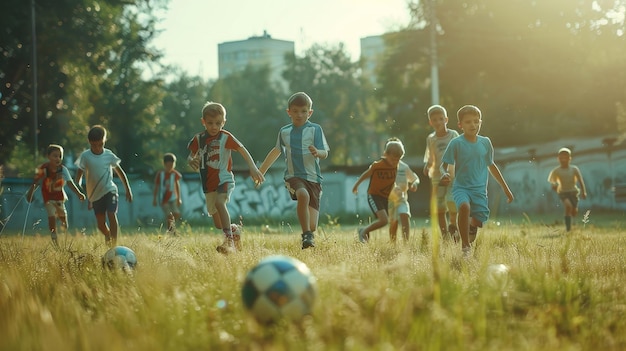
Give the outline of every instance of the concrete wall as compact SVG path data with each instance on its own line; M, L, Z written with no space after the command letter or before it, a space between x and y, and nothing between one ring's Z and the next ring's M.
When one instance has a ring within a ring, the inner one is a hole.
M513 204L506 204L506 198L496 182L491 177L489 187L489 197L492 216L521 217L523 212L527 214L561 212L561 204L555 192L551 190L547 178L550 170L558 165L555 151L566 142L537 148L545 153L527 152L528 149L502 150L496 155L496 161L515 196ZM581 213L590 208L626 211L626 198L616 198L615 187L623 193L626 188L626 147L615 149L609 154L601 147L594 147L599 141L593 140L588 148L583 147L583 142L579 140L574 152L574 163L580 167L587 186L588 199L580 202ZM295 203L284 188L281 167L273 167L267 175L266 181L259 189L255 188L247 173L236 174L236 187L228 207L234 222L257 220L279 221L286 218L295 218ZM4 191L0 197L0 219L5 230L30 232L42 230L47 233L47 216L43 207L40 190L36 192L35 201L29 207L23 196L31 183L31 179L6 178L3 184ZM371 214L366 199L367 182L360 186L358 198L352 194L352 186L359 175L339 170L325 172L320 218L323 224L327 214L333 217L342 214L354 214L356 223L356 213L364 222ZM125 232L160 227L163 217L160 208L152 206L152 179L146 180L129 176L135 199L131 205L125 201L122 185L118 217ZM212 220L207 217L204 197L198 174L185 174L182 184L183 216L188 222L212 224ZM69 200L66 205L68 210L70 227L77 229L96 230L94 214L68 189ZM421 176L421 184L417 193L409 193L413 217L428 217L429 180L421 175L422 163L411 166ZM363 166L361 172L368 166Z

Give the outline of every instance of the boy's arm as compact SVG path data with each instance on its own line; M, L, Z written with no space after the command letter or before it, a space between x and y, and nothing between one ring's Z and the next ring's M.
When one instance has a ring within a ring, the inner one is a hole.
M277 147L273 147L269 152L259 168L259 171L264 175L271 166L277 159L280 156L281 152Z
M82 184L81 183L84 172L83 170L79 168L76 173L75 178L75 183L78 185Z
M160 175L160 170L156 175L155 177L153 191L153 206L157 206L157 194L159 189L158 188L160 185L160 179L159 181Z
M434 160L433 151L431 151L427 142L426 150L426 154L425 159L426 162L423 169L423 174L427 176L428 176L430 168L434 165L433 164Z
M587 197L586 188L582 175L582 174L578 168L576 168L576 177L577 177L581 187L581 198L584 199Z
M70 178L67 183L71 190L77 195L80 200L80 201L84 201L86 197L84 193L78 188L75 182Z
M407 179L409 183L409 189L414 192L417 191L418 186L420 182L419 178L415 172L409 168L407 171Z
M439 181L439 185L445 186L449 185L451 181L451 176L449 172L449 166L446 162L442 162L440 166L440 169L441 177Z
M182 205L182 198L180 192L180 178L177 177L175 180L175 189L176 195L178 200L177 201L179 206Z
M496 180L499 183L506 195L508 200L508 204L512 202L514 198L512 193L506 182L503 177L499 169L495 163L493 164L492 164L488 167L489 171Z
M360 184L362 182L367 178L371 177L372 171L371 165L366 171L362 173L360 177L358 178L353 187L353 193L356 194L358 193L358 187Z
M326 159L328 156L328 152L327 150L317 149L315 146L311 145L308 148L312 155L317 158L322 159Z
M128 202L132 202L133 200L133 196L129 183L127 176L123 169L122 170L121 166L117 165L114 169L119 178L121 179L126 191L126 198Z
M252 157L248 151L244 146L240 146L237 150L243 157L248 165L250 172L250 174L252 178L257 186L261 184L264 180L264 176L263 175L256 166Z

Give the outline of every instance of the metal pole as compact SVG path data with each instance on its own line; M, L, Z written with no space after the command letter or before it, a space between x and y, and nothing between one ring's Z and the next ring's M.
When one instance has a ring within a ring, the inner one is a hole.
M33 121L34 127L33 131L34 143L34 148L35 162L38 158L38 92L37 49L36 22L35 0L31 0L32 40L32 46L33 90Z
M437 50L436 31L437 33L436 14L435 9L437 0L430 0L430 38L431 60L431 99L432 104L439 104L439 88L438 65Z

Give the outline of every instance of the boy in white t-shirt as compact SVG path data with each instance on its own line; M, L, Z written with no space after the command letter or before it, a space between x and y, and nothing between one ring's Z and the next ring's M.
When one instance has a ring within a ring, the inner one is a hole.
M107 133L106 129L100 125L95 125L90 130L88 134L90 149L84 151L78 158L75 163L78 168L75 178L76 184L80 184L84 173L86 180L86 191L90 209L93 208L98 228L105 237L106 244L110 247L116 246L118 234L118 221L117 217L118 201L118 189L113 180L113 170L119 176L126 190L126 200L132 203L133 195L126 174L120 165L121 160L110 150L105 148ZM110 223L107 225L107 218Z

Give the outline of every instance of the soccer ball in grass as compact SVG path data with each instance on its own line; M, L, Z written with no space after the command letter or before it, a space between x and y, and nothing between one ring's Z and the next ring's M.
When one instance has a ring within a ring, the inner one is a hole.
M508 279L509 269L506 265L502 264L492 264L487 267L485 275L485 279L488 285L492 288L500 290L504 290L508 283Z
M248 272L242 287L242 296L244 305L260 323L272 323L283 319L296 321L311 313L317 292L316 279L304 263L292 257L277 255L264 258Z
M137 263L137 259L135 254L133 250L125 246L117 246L110 249L103 255L102 260L102 266L111 269L120 269L125 270L134 269Z

